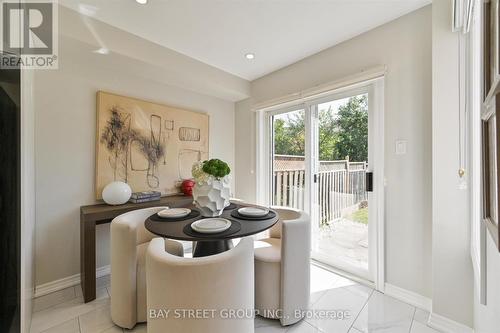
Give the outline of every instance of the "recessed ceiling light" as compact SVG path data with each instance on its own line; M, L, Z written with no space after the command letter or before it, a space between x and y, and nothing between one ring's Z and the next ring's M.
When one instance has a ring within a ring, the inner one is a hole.
M102 47L92 52L99 54L106 55L110 53L109 49L105 48L106 47Z
M247 53L246 55L245 53L245 58L249 60L251 60L255 58L255 54L251 53Z
M136 0L137 3L142 4L142 5L147 4L148 0Z

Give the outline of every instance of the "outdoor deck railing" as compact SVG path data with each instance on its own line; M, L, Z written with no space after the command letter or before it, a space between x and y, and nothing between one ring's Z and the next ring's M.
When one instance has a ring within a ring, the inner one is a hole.
M320 163L320 170L317 176L317 181L320 221L324 223L341 218L343 211L358 204L363 201L367 200L366 189L366 162L334 161L326 161ZM290 169L286 170L274 170L273 186L274 204L284 206L300 209L304 208L305 169Z

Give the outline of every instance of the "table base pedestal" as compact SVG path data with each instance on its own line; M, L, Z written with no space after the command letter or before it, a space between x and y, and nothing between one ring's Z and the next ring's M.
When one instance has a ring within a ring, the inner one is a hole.
M229 240L209 241L197 241L193 254L193 257L201 257L213 255L218 254L224 252L233 248L233 244L232 240L228 239Z

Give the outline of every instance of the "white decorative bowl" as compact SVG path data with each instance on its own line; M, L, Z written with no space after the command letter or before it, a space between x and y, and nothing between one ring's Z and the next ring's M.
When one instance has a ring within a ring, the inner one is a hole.
M129 185L123 182L117 181L110 183L103 188L102 197L105 202L110 205L120 205L126 203L131 198L132 191Z
M196 183L193 189L193 196L195 205L201 212L202 216L209 217L217 217L221 215L225 207L229 206L230 190L229 182L226 178L222 180L210 179L205 182Z

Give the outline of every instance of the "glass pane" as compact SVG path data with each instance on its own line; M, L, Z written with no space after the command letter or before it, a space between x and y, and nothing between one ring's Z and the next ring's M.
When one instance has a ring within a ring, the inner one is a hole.
M272 180L272 204L275 205L304 209L305 168L305 114L304 109L290 112L273 116L272 122L273 128L273 138L272 147L274 154Z
M319 155L318 193L319 209L318 217L319 231L317 243L317 251L331 258L337 266L350 271L368 271L368 199L366 191L366 171L368 163L368 94L362 94L318 105L319 125L318 149Z
M490 208L490 212L489 212L491 220L498 224L497 197L498 194L497 189L497 176L496 151L497 147L496 142L496 116L494 115L489 119L488 123L489 143L488 141L489 149L488 153L489 155L489 174Z
M491 59L490 72L490 81L493 82L498 72L499 66L499 59L498 55L499 47L499 42L498 38L500 37L498 33L498 29L499 19L498 15L499 13L499 5L498 1L494 1L491 6L490 21L491 26L489 34L490 38L490 55Z

